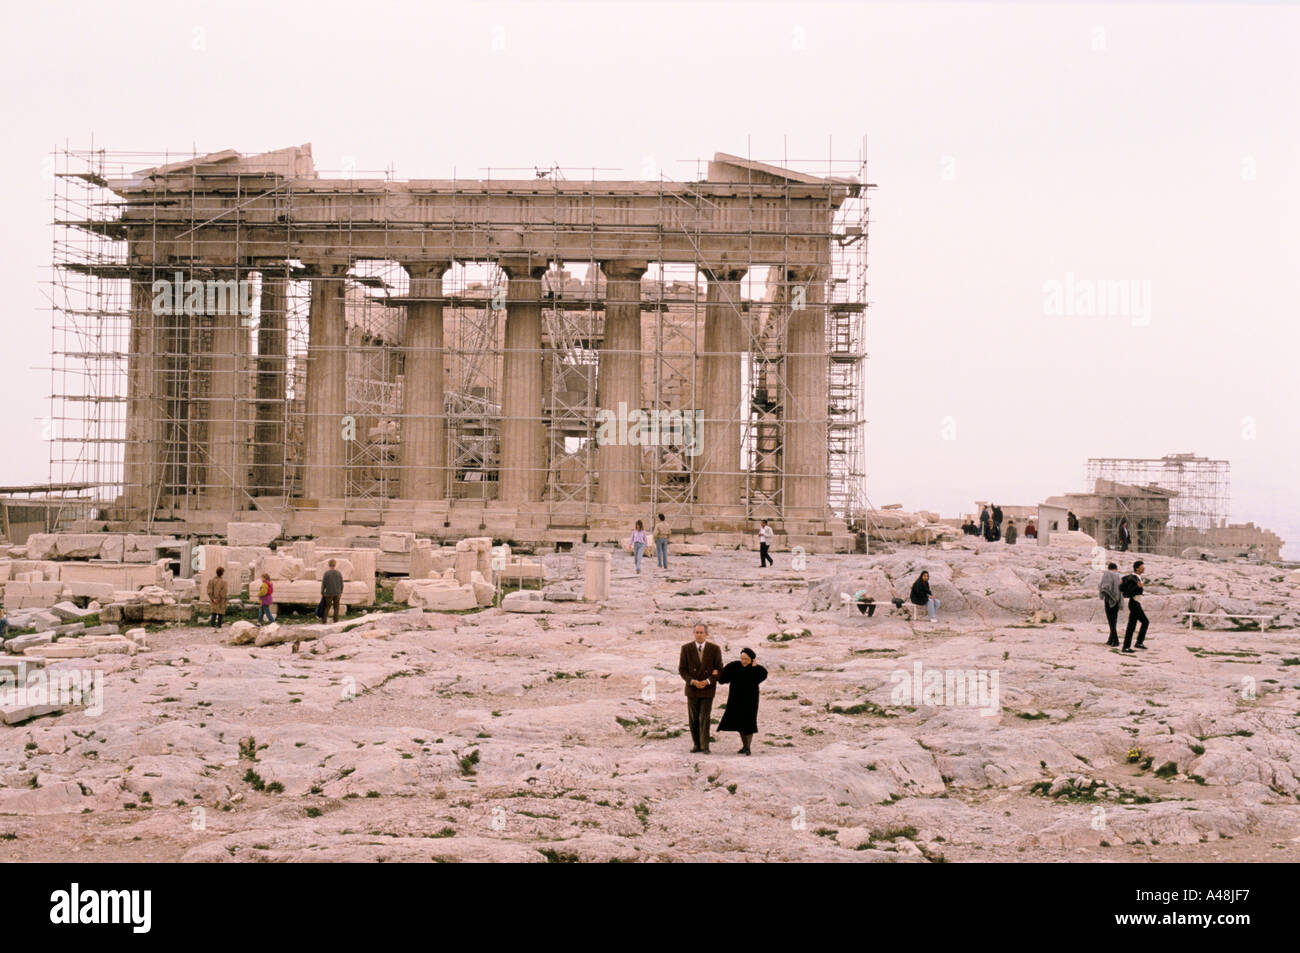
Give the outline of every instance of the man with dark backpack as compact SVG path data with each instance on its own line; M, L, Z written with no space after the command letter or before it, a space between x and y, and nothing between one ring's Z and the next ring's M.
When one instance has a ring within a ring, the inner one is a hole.
M1140 559L1133 564L1133 572L1127 575L1120 581L1120 595L1129 599L1129 613L1122 652L1131 653L1135 650L1130 647L1135 629L1140 624L1135 645L1136 649L1145 649L1144 640L1148 627L1149 621L1143 610L1139 600L1144 591L1141 575L1144 569L1144 563Z

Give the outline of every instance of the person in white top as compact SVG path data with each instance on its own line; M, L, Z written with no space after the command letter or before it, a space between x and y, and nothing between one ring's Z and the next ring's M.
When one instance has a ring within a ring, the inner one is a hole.
M630 541L633 551L636 574L640 574L641 570L641 561L648 542L648 536L644 529L642 520L637 520Z
M773 535L773 531L766 520L762 520L759 532L760 550L760 569L773 564L769 549L770 542Z

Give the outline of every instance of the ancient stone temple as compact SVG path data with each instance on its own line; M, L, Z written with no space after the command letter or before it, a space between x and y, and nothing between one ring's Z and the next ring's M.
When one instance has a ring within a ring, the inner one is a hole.
M55 402L52 471L100 486L102 516L134 528L166 523L200 535L254 510L275 518L292 535L329 535L341 526L378 526L452 537L481 532L522 541L624 538L634 521L663 511L677 532L731 540L766 517L791 544L824 551L851 545L846 526L863 507L864 438L862 418L867 200L861 165L818 174L718 153L693 181L572 180L556 169L521 178L409 179L319 174L308 145L255 155L227 151L177 160L107 153L61 153L56 191Z

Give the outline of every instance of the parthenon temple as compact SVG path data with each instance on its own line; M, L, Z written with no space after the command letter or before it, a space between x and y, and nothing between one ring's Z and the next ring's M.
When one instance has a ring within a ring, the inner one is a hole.
M847 550L864 503L864 381L868 186L861 162L822 162L817 172L718 153L693 181L574 178L557 168L470 179L408 179L321 174L305 145L249 156L231 150L197 156L67 151L57 154L51 479L95 486L99 517L126 528L213 534L235 519L275 518L289 535L334 535L347 526L384 527L453 538L480 532L520 541L624 539L633 521L663 512L678 532L725 544L765 517L788 542L815 551Z

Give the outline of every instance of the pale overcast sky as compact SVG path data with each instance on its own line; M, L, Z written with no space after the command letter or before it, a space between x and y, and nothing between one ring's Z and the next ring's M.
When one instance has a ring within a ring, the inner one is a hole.
M1112 3L613 3L584 4L180 3L30 3L8 7L0 52L6 146L0 159L8 198L0 264L8 294L1 484L46 479L48 456L40 421L48 412L50 327L41 284L51 259L50 191L42 164L54 144L146 151L261 151L310 141L319 168L393 169L398 177L476 176L490 167L604 167L638 178L648 158L676 179L694 176L693 160L724 151L757 157L855 155L866 135L873 183L867 408L870 500L957 515L983 496L1018 505L1083 487L1087 456L1157 456L1181 450L1232 461L1233 521L1253 520L1280 532L1300 559L1300 517L1294 505L1300 454L1296 383L1300 336L1300 9L1288 4ZM1150 314L1110 317L1045 314L1045 285L1121 279L1150 290Z

